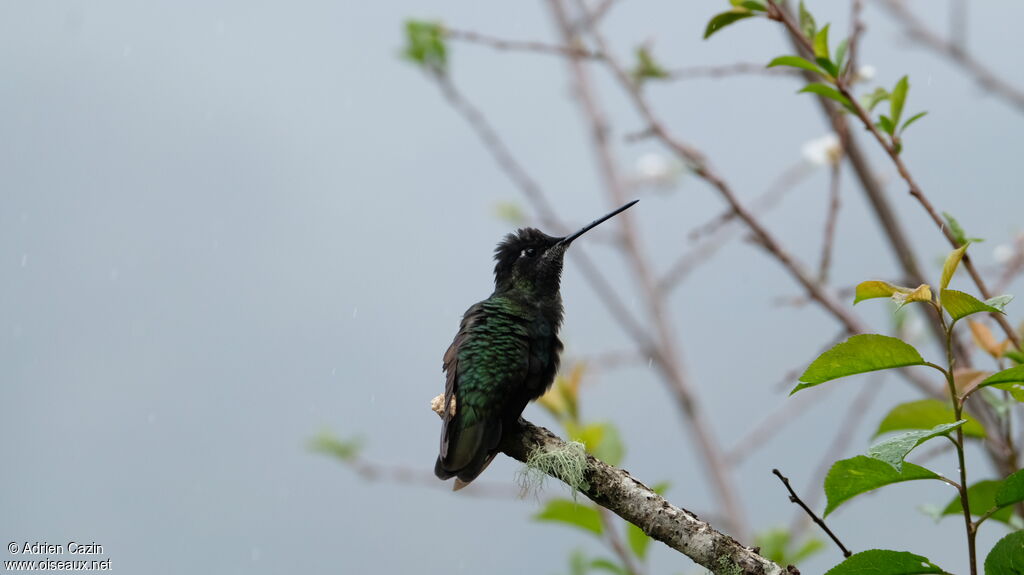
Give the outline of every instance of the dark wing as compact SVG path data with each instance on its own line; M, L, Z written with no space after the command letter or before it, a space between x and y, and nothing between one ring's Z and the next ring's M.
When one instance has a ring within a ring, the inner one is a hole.
M491 299L472 306L464 315L459 332L443 357L446 374L445 405L449 407L455 398L455 414L449 408L444 413L439 453L434 473L441 479L458 476L457 489L471 481L488 465L495 455L502 435L503 414L506 401L524 381L529 363L529 338L521 318L503 301Z

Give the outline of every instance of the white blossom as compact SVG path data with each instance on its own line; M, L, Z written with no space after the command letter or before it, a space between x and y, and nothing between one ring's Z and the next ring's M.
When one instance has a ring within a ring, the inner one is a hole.
M869 65L861 65L856 71L854 75L853 80L855 83L872 81L877 73L876 67Z
M635 164L635 170L637 178L643 182L660 185L668 185L674 183L681 172L681 168L680 164L661 154L655 153L647 153L638 158Z
M993 250L993 259L998 263L1002 265L1008 264L1009 262L1013 260L1016 255L1014 248L1008 244L998 244Z
M841 157L842 150L838 136L834 133L829 133L821 137L811 140L805 143L802 147L802 154L805 159L813 165L832 165L838 162Z

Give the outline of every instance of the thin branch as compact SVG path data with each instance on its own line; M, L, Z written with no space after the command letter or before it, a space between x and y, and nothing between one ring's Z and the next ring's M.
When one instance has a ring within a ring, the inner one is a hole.
M827 526L799 497L792 488L788 479L777 469L773 469L773 473L783 482L790 494L790 501L799 505L822 529L836 544L841 550L845 558L853 555L842 543L836 535Z
M585 10L582 18L572 28L574 34L578 34L583 31L591 27L595 27L606 17L610 10L616 2L616 0L601 0L599 4L592 10Z
M600 519L604 528L605 540L615 555L619 558L629 575L641 575L641 570L635 561L632 554L626 548L618 531L611 518L611 512L607 509L599 506L598 510Z
M890 157L897 170L910 189L910 194L917 200L954 249L960 247L960 243L942 219L913 177L893 143L887 141L877 127L867 111L853 95L849 85L841 77L836 80L836 89L849 101L856 116L874 137ZM780 8L775 0L767 1L793 38L797 39L804 49L813 52L811 41L798 26L789 12ZM992 297L984 280L980 275L968 254L964 254L961 263L968 272L983 298L987 299ZM1020 338L1010 324L1000 313L991 314L1018 349L1023 349Z
M663 292L668 292L681 283L701 264L709 260L715 253L738 233L735 227L727 225L737 220L735 210L728 209L691 231L688 236L691 241L699 240L703 236L713 234L699 245L684 254L670 266L659 281L658 289ZM787 169L765 193L751 202L751 210L762 214L778 205L785 194L793 190L811 171L807 163L801 162Z
M820 394L800 394L783 402L778 408L764 417L739 440L735 442L735 446L726 454L726 461L730 466L735 467L741 464L749 456L765 445L781 431L800 414L808 413L811 405L820 402L825 396L839 388L836 386L830 386L821 388ZM788 379L787 384L791 385L794 378Z
M632 214L626 213L619 220L627 263L631 266L648 307L648 314L656 334L656 345L660 353L655 358L691 428L690 434L704 462L711 481L734 532L743 537L748 527L739 501L733 479L729 474L712 427L706 418L690 385L664 304L664 300L642 249ZM610 129L592 86L588 71L581 57L572 57L569 61L575 92L591 134L591 141L606 192L613 205L621 205L626 201L623 182L611 149L609 135ZM570 19L561 0L550 0L549 4L564 43L577 46L581 40L573 32ZM582 21L592 21L581 2ZM605 47L599 46L599 52L606 53Z
M700 78L712 78L716 79L744 75L773 76L784 76L788 77L799 76L795 72L789 69L778 67L768 68L762 63L754 63L740 62L735 64L691 66L667 70L668 76L665 80L679 81Z
M436 476L431 472L402 466L381 464L356 457L342 462L365 480L372 482L379 482L383 481L406 485L414 485L436 489L451 490L449 485L438 481ZM521 488L513 484L507 484L485 481L474 481L470 486L461 492L473 497L497 499L519 499L521 494Z
M815 96L820 108L835 133L839 136L844 152L866 196L905 275L905 284L918 285L928 282L917 261L916 255L891 203L858 140L849 128L848 116L838 110L834 102L822 96ZM928 324L936 339L941 341L944 337L937 314L929 307L922 307L920 311L929 317ZM798 54L814 60L813 52L802 38L791 33L786 33ZM966 366L970 360L969 348L957 337L955 344L958 355ZM786 14L790 19L794 17L787 1L771 5ZM802 70L801 74L808 83L818 81L817 75Z
M865 27L861 17L863 9L863 0L851 0L851 13L850 22L851 30L849 36L848 62L844 71L844 77L849 80L856 76L859 63L859 49L860 43Z
M445 37L451 40L475 44L491 48L500 51L525 52L566 57L579 57L591 59L602 59L602 54L588 50L581 46L564 46L535 41L529 41L500 38L483 34L473 31L444 28Z
M1024 90L1008 82L995 71L979 60L967 53L963 46L955 36L953 40L947 41L931 30L901 2L894 0L875 0L875 2L885 8L892 17L902 25L907 36L913 41L944 57L967 73L988 93L996 94L1019 111L1024 112Z
M738 199L728 184L715 173L698 150L671 135L663 123L657 118L639 86L633 82L630 76L609 51L602 35L593 29L591 33L600 50L606 57L601 61L606 64L632 101L651 132L656 137L684 162L690 165L694 173L703 179L721 195L762 244L783 266L806 291L817 302L843 324L849 333L869 333L867 326L813 279L795 260ZM930 381L909 370L900 370L909 382L930 396L940 395Z
M729 185L709 165L702 154L691 146L672 136L658 118L637 84L632 81L628 73L610 53L602 36L594 31L594 37L600 51L607 56L603 61L612 71L655 136L692 168L693 172L718 191L737 215L750 229L762 244L789 272L813 298L846 326L851 333L864 331L865 326L809 275L739 200Z
M840 185L841 163L838 159L831 165L830 176L829 204L824 233L823 245L819 267L818 280L822 285L827 283L831 263L836 227L840 206Z

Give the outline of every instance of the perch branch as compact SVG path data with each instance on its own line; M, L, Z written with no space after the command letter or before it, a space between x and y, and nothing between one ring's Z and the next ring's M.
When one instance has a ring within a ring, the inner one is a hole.
M640 528L649 536L686 555L699 564L715 572L742 573L746 575L799 575L799 571L792 567L783 568L725 534L718 531L689 511L675 506L624 470L610 465L588 454L584 477L586 484L580 491L597 504ZM566 451L567 443L547 429L519 419L519 429L506 431L498 450L512 458L525 463L537 452ZM431 402L432 410L440 416L443 411L443 396L437 396ZM550 475L563 482L562 476Z
M744 546L731 537L718 531L689 511L673 505L624 470L607 464L588 454L585 478L588 485L582 492L594 502L639 527L649 536L686 555L699 564L715 572L733 572L754 575L799 574L794 568L786 569L761 556L752 549ZM565 442L548 430L522 420L519 432L506 435L500 446L502 453L524 463L535 450L547 451L564 449Z

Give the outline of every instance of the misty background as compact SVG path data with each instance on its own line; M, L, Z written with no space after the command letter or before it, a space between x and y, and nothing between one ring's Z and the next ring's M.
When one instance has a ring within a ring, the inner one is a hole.
M21 542L97 541L121 573L566 573L571 548L606 553L583 532L531 521L539 500L467 498L438 487L364 481L335 460L310 452L305 444L321 430L363 439L367 460L430 473L441 427L427 402L444 388L440 361L466 307L491 293L492 247L514 226L495 215L502 202L527 203L423 73L400 59L403 20L418 17L507 38L553 41L556 35L543 3L402 0L394 2L0 2L0 468L0 539ZM785 373L808 363L840 327L817 307L781 307L776 300L801 294L779 264L739 238L682 285L672 303L683 358L721 442L730 447L769 411L786 402ZM934 55L909 45L891 20L868 2L860 62L874 66L884 87L910 73L908 112L930 111L906 136L905 158L933 202L987 241L971 252L982 267L1024 226L1019 170L1023 117ZM452 43L453 81L486 113L566 221L582 224L607 211L581 115L572 99L564 60ZM802 161L801 146L828 132L815 103L789 78L744 76L650 85L650 98L673 131L700 147L745 201L760 195L789 167ZM674 404L651 368L639 365L587 375L582 393L584 418L616 422L628 447L624 467L644 482L672 481L668 499L714 522L713 497ZM741 466L736 482L755 528L788 526L796 510L770 470L778 466L803 494L854 394L865 384L880 389L847 452L828 455L832 460L862 452L883 413L917 394L897 378L845 380ZM667 67L766 61L791 51L777 25L748 21L701 41L705 23L726 1L619 3L604 22L614 49L626 60L647 39ZM966 566L961 522L951 517L937 525L915 507L946 503L954 493L947 485L914 482L867 495L831 516L829 523L853 550L881 547L913 551L954 572ZM720 213L725 205L703 183L684 175L670 190L636 192L643 200L631 211L661 272L689 248L688 231ZM832 285L897 276L897 268L858 187L845 171ZM566 359L626 348L629 343L575 268L570 251L564 281ZM1024 86L1019 40L1024 4L997 0L970 5L969 48L1012 83ZM805 264L817 263L827 199L828 169L820 168L762 220ZM948 246L869 139L861 137L932 278ZM625 173L659 148L654 142L624 143L622 136L643 126L604 70L594 70ZM603 267L632 309L644 309L619 253L590 235L580 246ZM651 573L698 573L690 560L655 544ZM847 3L813 2L816 18L846 32ZM912 2L912 7L939 31L948 30L945 3ZM500 456L480 479L510 485L520 465ZM892 327L888 306L864 304L856 309L883 333ZM818 573L841 559L832 547L801 568ZM1004 533L1002 525L985 524L978 544L985 551ZM970 451L972 478L984 478L988 461ZM533 405L524 415L542 425L552 421ZM929 465L950 474L956 465L947 457ZM567 495L551 481L540 497ZM1019 302L1009 305L1011 321L1020 321Z

